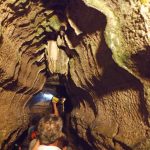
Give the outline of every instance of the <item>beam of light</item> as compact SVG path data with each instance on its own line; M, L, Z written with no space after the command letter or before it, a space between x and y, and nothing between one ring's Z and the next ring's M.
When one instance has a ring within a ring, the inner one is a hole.
M43 103L49 103L52 99L54 95L48 92L41 92L37 94L32 98L32 100L30 102L29 106L30 104L29 108L30 106L30 108L35 105L39 105Z
M52 100L53 96L51 93L45 93L42 95L45 100L48 101Z

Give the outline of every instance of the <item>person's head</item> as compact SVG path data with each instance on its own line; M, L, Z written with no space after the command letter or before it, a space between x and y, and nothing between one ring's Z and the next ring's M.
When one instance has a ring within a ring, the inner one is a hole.
M64 97L60 98L61 102L62 103L63 103L67 100L65 99L67 98Z
M61 118L54 115L50 115L43 117L40 121L38 126L38 130L39 136L40 144L47 145L54 143L56 140L60 139L63 135L62 131L63 123Z

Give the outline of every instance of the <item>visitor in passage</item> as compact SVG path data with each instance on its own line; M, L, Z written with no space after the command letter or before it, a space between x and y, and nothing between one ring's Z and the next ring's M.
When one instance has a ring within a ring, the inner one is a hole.
M31 122L31 125L28 130L28 140L30 141L29 148L27 149L32 150L37 140L37 121L34 120L34 118Z
M62 120L59 115L59 112L57 106L58 100L54 99L56 100L52 100L53 110L54 110L54 114L49 114L43 117L40 121L38 127L39 140L36 143L33 149L31 150L67 150L67 147L68 143L66 138L62 131L63 124Z

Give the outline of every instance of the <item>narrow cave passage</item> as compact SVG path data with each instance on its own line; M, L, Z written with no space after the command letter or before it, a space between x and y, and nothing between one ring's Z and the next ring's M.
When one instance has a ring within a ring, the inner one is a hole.
M147 149L150 144L150 131L149 127L150 121L150 106L149 102L150 98L149 66L150 62L150 45L147 38L149 37L146 28L148 26L149 4L142 4L142 0L133 2L108 0L99 1L85 0L26 0L22 1L14 0L1 0L0 5L0 43L0 122L0 149L5 150L19 149L16 144L21 145L24 150L28 149L28 128L32 121L38 122L42 116L52 111L50 104L51 94L59 98L66 96L65 111L62 115L66 129L63 129L70 134L77 147L75 150L89 150L112 149L116 150L137 149ZM61 76L65 76L66 81L60 81ZM59 110L63 110L61 103Z
M42 90L37 93L31 98L27 104L27 106L29 109L29 113L30 117L29 122L29 128L32 124L37 125L38 125L39 120L44 116L49 113L53 113L51 102L53 96L59 98L65 97L66 99L64 106L60 103L58 101L58 109L61 116L64 122L64 126L66 126L66 124L69 124L65 121L67 120L66 117L71 111L73 106L66 91L66 89L63 83L59 82L59 78L57 75L51 76L53 77L48 78ZM28 150L29 148L30 141L28 136L29 132L27 128L17 139L9 148L9 149L14 150L18 150L20 146L22 149L23 150ZM65 127L64 131L65 133L67 129Z

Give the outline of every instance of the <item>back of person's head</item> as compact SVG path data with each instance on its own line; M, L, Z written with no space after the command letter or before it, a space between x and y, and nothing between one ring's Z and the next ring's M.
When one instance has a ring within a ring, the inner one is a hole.
M43 117L40 121L38 126L38 130L39 136L40 144L47 145L54 143L54 142L63 136L62 130L62 126L63 126L62 120L61 118L54 115L50 115Z

